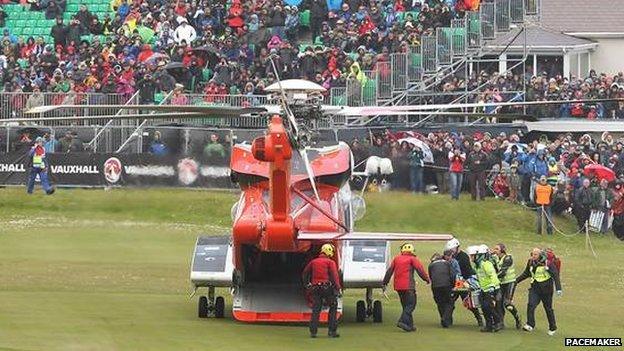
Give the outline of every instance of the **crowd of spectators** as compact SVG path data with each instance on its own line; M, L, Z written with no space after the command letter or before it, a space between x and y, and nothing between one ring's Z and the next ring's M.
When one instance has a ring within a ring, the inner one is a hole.
M599 99L624 98L624 72L611 75L604 73L598 74L592 69L586 77L564 77L559 74L550 74L545 71L540 73L536 76L532 74L532 67L528 67L531 73L524 74L509 72L503 75L496 72L488 73L485 69L479 72L475 71L466 79L456 76L451 76L440 83L436 88L440 93L432 102L441 103L451 103L462 91L479 91L479 94L470 94L469 101L474 102L506 102L523 100L523 94L525 101L562 101L584 99ZM526 109L526 114L541 118L583 118L592 119L605 118L610 119L615 118L620 119L624 118L624 102L612 101L592 104L571 104L531 106ZM525 113L523 107L490 107L477 112L494 113Z
M624 138L617 139L607 131L597 138L584 134L579 137L572 134L561 134L550 138L544 135L534 139L520 133L492 135L488 132L469 135L451 132L438 132L425 135L409 132L390 133L371 135L371 140L353 140L351 144L356 164L363 163L371 156L385 157L392 161L393 173L387 176L376 176L375 186L384 185L394 189L407 189L417 192L430 192L449 193L453 199L458 199L462 189L469 190L473 200L495 197L530 206L541 207L535 196L540 177L552 187L552 200L548 204L548 209L557 214L572 210L578 221L579 229L583 231L592 211L605 213L603 224L608 222L611 214L614 231L624 239L624 155ZM426 162L428 153L431 157L432 162ZM599 231L606 232L606 226ZM549 225L548 232L553 232Z
M418 44L421 35L431 33L436 26L448 26L452 18L460 16L467 10L478 8L479 0L345 0L308 0L206 1L113 0L110 4L115 13L99 19L84 3L67 24L61 17L67 6L66 0L37 0L23 3L32 11L45 11L47 18L56 18L56 23L51 29L52 42L45 43L43 37L17 38L8 27L0 36L2 51L0 55L0 87L6 92L94 92L131 94L140 89L143 102L153 102L155 93L172 91L176 83L182 84L186 91L210 93L262 94L264 87L276 78L268 59L274 57L281 78L303 78L320 83L327 87L342 86L348 78L363 80L362 70L372 69L378 60L388 60L389 53L407 50L409 46ZM169 69L167 63L181 62L177 69ZM217 53L220 59L214 59L211 53ZM210 49L193 50L201 47Z

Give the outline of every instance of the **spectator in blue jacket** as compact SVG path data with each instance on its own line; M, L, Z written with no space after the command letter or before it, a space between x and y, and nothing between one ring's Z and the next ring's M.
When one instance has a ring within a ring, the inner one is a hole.
M545 149L537 150L537 156L530 161L529 165L531 181L530 184L530 192L529 192L532 202L534 195L536 186L541 176L548 176L548 164L545 155Z

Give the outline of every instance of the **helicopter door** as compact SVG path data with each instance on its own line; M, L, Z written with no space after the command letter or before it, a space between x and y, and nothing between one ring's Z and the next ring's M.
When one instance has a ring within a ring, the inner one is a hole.
M347 240L343 249L342 265L344 288L358 288L381 287L388 265L388 260L390 256L390 242L383 240Z
M196 287L230 287L232 284L232 276L234 267L232 257L233 253L232 246L230 242L230 236L216 236L214 237L202 236L197 239L194 253L191 265L191 272L190 277L192 284Z

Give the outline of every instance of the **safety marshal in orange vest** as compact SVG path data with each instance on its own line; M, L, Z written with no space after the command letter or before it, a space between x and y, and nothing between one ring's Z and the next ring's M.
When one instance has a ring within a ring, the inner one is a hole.
M546 176L541 176L538 184L535 188L535 200L537 207L537 233L541 235L542 234L542 221L545 221L547 234L552 236L552 216L551 205L553 193L553 189L551 185L548 184Z
M412 312L415 310L417 302L415 286L414 272L417 272L422 280L430 284L430 279L421 262L414 254L414 248L412 244L406 243L401 246L401 253L394 258L384 277L383 285L384 290L390 279L394 274L394 288L399 295L403 310L398 322L397 327L409 332L416 330L413 323Z

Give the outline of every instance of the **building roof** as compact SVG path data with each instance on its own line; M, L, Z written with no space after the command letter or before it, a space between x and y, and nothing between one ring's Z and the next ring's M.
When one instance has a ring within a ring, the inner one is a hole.
M586 120L564 119L559 119L557 120L545 120L534 122L524 122L529 132L533 131L550 132L556 132L560 133L569 132L602 132L606 131L615 132L624 132L624 125L621 121L607 120Z
M541 26L532 26L526 28L526 44L528 49L532 49L547 48L556 50L577 48L585 46L590 47L597 44L593 41L572 36L551 29L547 29ZM518 35L522 28L517 28L499 36L488 43L487 47L504 47L508 46L515 49L524 48L525 34L521 33ZM513 42L509 44L512 40Z
M567 33L624 33L624 7L618 1L610 0L546 0L541 2L541 23L546 27Z

